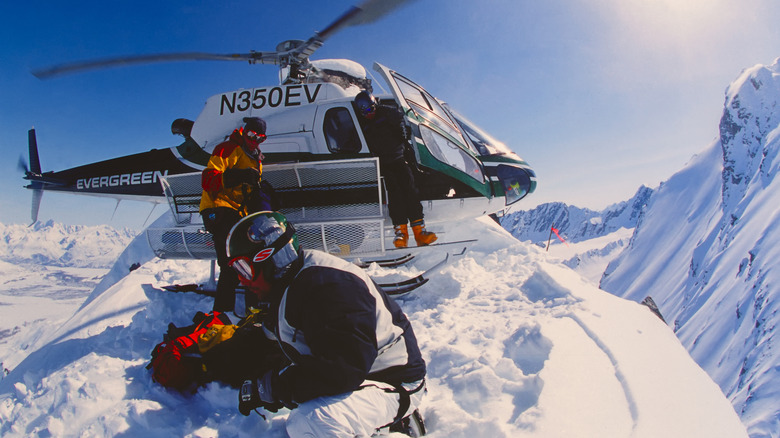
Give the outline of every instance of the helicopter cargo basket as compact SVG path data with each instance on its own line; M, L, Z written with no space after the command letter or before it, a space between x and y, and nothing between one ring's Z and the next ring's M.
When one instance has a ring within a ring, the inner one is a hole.
M357 159L264 165L262 178L271 184L282 202L279 211L295 225L301 247L309 249L318 249L342 257L381 254L385 252L384 211L378 162L376 158ZM161 178L161 183L175 222L171 227L146 229L148 243L158 257L169 259L216 259L216 253L210 233L205 231L199 212L201 193L201 172L195 172Z

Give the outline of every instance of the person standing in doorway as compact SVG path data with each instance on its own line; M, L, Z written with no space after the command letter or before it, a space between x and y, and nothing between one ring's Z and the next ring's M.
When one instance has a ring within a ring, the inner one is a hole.
M360 117L361 127L369 149L373 155L379 158L380 169L387 191L389 215L394 227L394 246L398 248L407 248L409 236L407 223L411 225L416 244L420 246L428 245L437 240L436 234L426 230L423 215L423 209L414 180L414 175L405 157L405 149L407 142L403 117L399 111L392 107L378 104L373 96L366 91L361 91L354 99L354 106Z

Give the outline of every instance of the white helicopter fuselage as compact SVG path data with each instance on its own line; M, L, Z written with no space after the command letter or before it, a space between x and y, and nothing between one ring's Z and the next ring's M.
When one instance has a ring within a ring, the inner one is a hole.
M226 140L230 133L242 126L246 117L261 117L266 121L268 138L262 145L265 169L270 169L275 164L297 162L330 161L371 156L352 105L352 100L362 89L355 85L331 82L313 82L235 90L210 97L192 127L190 136L205 152L210 153L216 145ZM419 108L405 107L406 100L399 93L377 96L381 101L398 106L404 113L413 133L412 146L418 161L417 166L425 175L423 185L436 181L436 193L431 193L432 187L420 187L426 220L432 222L462 219L500 212L506 208L507 200L505 190L495 190L501 183L490 169L496 166L519 165L530 175L522 192L513 198L512 203L533 190L535 183L533 173L524 161L505 148L498 153L479 154L476 146L470 145L464 128L457 123L465 123L451 115L446 128L446 147L437 147L434 152L424 137L431 138L431 126L438 129ZM191 167L199 170L205 168L204 153L189 159L180 155L179 159ZM377 64L376 68L396 90L391 70ZM338 144L338 136L354 139L348 146ZM495 163L483 156L501 157ZM338 130L337 136L328 130ZM428 129L428 135L420 134Z
M29 177L34 183L30 188L127 199L162 201L163 190L159 183L162 177L193 173L194 179L205 168L213 149L244 123L244 117L262 117L267 123L267 139L262 145L264 172L269 173L276 165L296 163L329 162L331 168L347 160L371 158L370 153L352 103L354 96L364 89L336 74L335 80L324 75L323 81L250 88L225 92L210 97L195 122L185 121L185 128L172 127L173 131L185 137L185 142L176 147L159 149L57 172L49 172ZM413 166L426 221L431 223L472 218L500 212L535 189L536 182L534 172L521 158L480 129L458 115L422 88L395 72L376 63L375 68L382 76L392 92L377 96L382 103L396 106L402 113L410 131L410 162ZM307 207L309 202L316 204L340 205L339 190L323 190L331 181L325 179L316 194L287 193L295 207ZM354 69L347 76L364 85L368 79L353 77Z

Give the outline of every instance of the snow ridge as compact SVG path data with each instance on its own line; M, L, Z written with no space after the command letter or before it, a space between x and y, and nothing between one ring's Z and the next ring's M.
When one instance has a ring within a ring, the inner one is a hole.
M478 242L415 292L399 300L413 325L428 367L428 395L421 407L431 438L564 436L569 437L748 436L735 411L710 378L695 364L669 328L643 306L603 292L563 265L549 262L542 248L515 240L490 219L445 225L445 233L457 240L479 237ZM29 339L24 330L12 338L20 345L30 345L29 352L0 382L0 436L248 436L284 437L285 409L264 420L258 416L243 417L236 411L237 391L213 382L190 396L168 391L153 382L145 367L152 347L161 340L169 321L182 327L196 311L211 308L212 300L198 295L163 292L159 286L179 282L201 282L208 274L208 262L150 259L126 274L129 260L144 260L148 250L138 238L122 252L114 283L106 282L70 318ZM432 251L420 254L413 265L390 269L371 266L367 271L380 283L397 276L409 277L440 260L443 254Z
M780 437L780 386L780 355L776 328L780 319L780 273L775 269L780 256L780 181L778 174L780 146L780 61L780 57L770 66L757 65L746 70L727 88L719 139L660 187L652 196L627 249L609 265L600 284L603 289L633 300L640 300L647 295L653 296L667 320L672 321L678 336L694 358L715 380L740 414L752 437Z

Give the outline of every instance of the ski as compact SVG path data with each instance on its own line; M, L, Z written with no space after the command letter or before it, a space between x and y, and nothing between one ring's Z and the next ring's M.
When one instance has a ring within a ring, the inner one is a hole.
M379 284L379 285L387 294L392 296L403 295L412 291L427 283L430 279L425 278L423 273L417 276L400 282L393 283Z
M376 263L378 266L386 268L394 268L410 262L415 256L411 254L406 254L400 257L389 259L384 259L366 260L356 259L353 263L361 268L366 269L372 264Z
M212 297L216 297L216 289L214 285L210 286L207 284L175 284L173 285L162 286L162 289L169 292L182 293L191 292L206 296ZM235 289L237 294L245 294L246 290L243 286L239 286Z
M420 287L429 281L429 276L447 263L450 255L448 253L443 260L438 263L421 274L406 280L400 281L400 282L380 284L379 285L388 295L395 296L399 296L404 295Z
M202 295L211 296L211 297L215 296L215 290L205 289L205 285L195 284L175 284L171 285L163 286L162 289L171 292L183 293L188 292L194 292Z
M457 245L464 245L463 252L469 246L477 241L477 239L468 239L464 240L445 242L436 242L428 245L402 248L389 248L384 251L389 252L387 253L402 251L407 251L422 250L426 248L430 248L445 247Z

